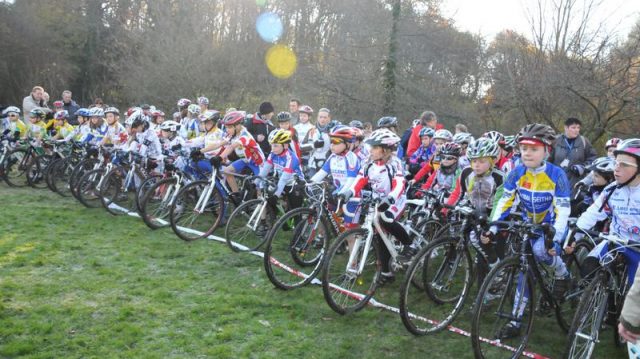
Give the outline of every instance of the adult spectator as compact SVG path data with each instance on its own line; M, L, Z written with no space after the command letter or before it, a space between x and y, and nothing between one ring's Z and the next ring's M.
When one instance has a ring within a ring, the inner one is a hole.
M44 91L43 87L39 86L34 86L32 90L30 95L26 96L23 100L22 109L26 117L32 109L39 107L43 107L42 108L46 107L46 102L44 98Z
M291 115L291 124L295 126L298 122L299 118L299 108L301 104L301 103L298 99L294 98L291 98L289 102L289 112Z
M373 130L373 126L372 122L368 121L367 121L363 123L364 127L364 129L363 130L365 139L366 138L368 138L372 132Z
M414 127L411 134L406 152L406 156L410 157L421 145L421 140L419 135L420 131L424 127L430 127L435 130L444 129L443 125L438 123L437 117L435 113L431 111L424 111L420 117L420 124Z
M64 109L69 113L68 123L72 125L78 125L77 118L75 114L78 109L79 111L79 106L72 98L72 92L68 90L64 90L62 93L62 100L64 105Z
M560 167L564 170L568 177L572 186L582 178L585 173L587 167L597 156L596 152L589 141L584 136L580 135L581 125L581 121L576 118L569 118L565 121L564 128L564 133L556 137L550 157L550 162Z
M274 114L274 106L269 102L263 102L260 106L258 112L253 115L246 116L245 127L258 143L264 154L269 154L271 151L271 147L268 141L268 135L275 127L271 121Z
M100 98L96 98L92 107L96 107L100 108L104 110L105 109L105 105L102 99Z
M627 341L635 344L640 338L640 271L637 271L635 275L634 281L626 296L620 318L619 320L618 331L621 337Z

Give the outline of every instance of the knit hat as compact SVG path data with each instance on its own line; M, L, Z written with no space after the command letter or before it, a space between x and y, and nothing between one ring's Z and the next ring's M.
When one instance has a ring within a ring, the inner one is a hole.
M262 115L268 114L274 112L274 108L273 105L269 102L264 102L260 105L259 109L259 113Z

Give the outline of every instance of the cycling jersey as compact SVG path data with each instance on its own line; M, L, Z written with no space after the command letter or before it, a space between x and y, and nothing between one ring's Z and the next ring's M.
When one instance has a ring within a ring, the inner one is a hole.
M322 181L329 174L332 176L333 182L337 192L343 189L349 189L357 176L360 169L360 160L352 151L348 151L342 154L332 154L323 165L321 169L309 181L317 183Z
M258 166L262 165L265 159L265 157L260 147L257 143L253 137L246 128L243 128L241 132L237 135L231 138L230 141L231 144L239 144L239 146L235 148L235 152L238 157L246 162L249 161L253 163Z
M479 177L470 167L466 167L458 178L454 190L449 197L447 201L447 205L454 205L462 198L470 200L473 207L477 209L486 208L489 214L492 209L496 207L495 205L502 196L503 192L503 185L505 178L505 174L495 168L483 175Z
M459 167L463 169L469 167L470 167L470 162L469 158L465 155L459 158L458 163Z
M131 143L129 150L137 152L143 156L147 156L151 158L157 158L162 157L162 148L160 144L159 139L157 135L153 130L148 129L145 131L136 133L134 142Z
M107 125L103 123L101 126L96 128L90 127L89 132L85 137L83 141L88 142L92 144L97 144L102 141L107 132Z
M330 152L330 138L328 132L332 126L327 126L324 132L316 127L315 127L310 130L308 134L309 139L310 143L305 146L311 146L312 150L309 160L309 167L313 169L318 170L321 168ZM322 142L322 146L318 148L314 146L319 142Z
M27 133L28 137L30 137L40 139L46 138L47 135L46 130L46 125L43 121L39 121L34 124L32 122L27 128Z
M55 126L55 130L57 135L63 138L67 138L67 136L74 133L75 127L67 123L63 124L65 125L59 126Z
M368 184L375 197L389 197L393 198L395 203L389 209L396 219L401 215L405 205L406 199L404 191L406 185L404 176L403 165L400 159L393 155L385 164L383 161L376 161L370 162L362 166L356 178L351 186L350 191L358 197L361 190Z
M295 182L295 175L297 175L301 178L303 178L302 169L301 171L299 160L292 149L289 148L278 155L270 153L264 165L260 170L260 177L264 178L273 170L274 174L279 178L276 190L274 194L277 196L281 195L287 185L292 186Z
M523 165L516 167L508 176L504 185L504 194L499 201L492 217L492 221L506 220L517 196L525 212L524 216L535 223L552 223L556 231L554 241L559 243L563 241L568 219L570 212L570 201L571 189L566 175L562 169L550 163L546 162L541 166L535 169L529 169Z
M431 157L435 151L435 145L430 145L428 146L421 146L410 156L409 163L414 165L418 165L422 166L428 164Z
M127 132L124 126L118 122L116 122L112 125L107 125L107 130L104 136L104 144L112 144L117 145L126 144L128 136Z
M440 168L431 174L427 181L422 187L423 189L430 190L432 189L437 191L442 189L449 191L454 187L457 179L462 171L458 166L451 173L447 174Z
M514 158L514 154L515 153L511 152L504 156L500 159L496 165L498 169L505 173L510 173L516 166L515 167L515 162L516 158Z
M20 137L23 138L27 135L27 127L24 123L24 122L19 119L18 119L14 121L9 121L8 129L12 131L10 132L13 133L17 131L20 133Z
M314 128L314 125L309 122L305 123L299 123L294 126L294 127L298 134L300 141L301 144L303 145L308 142L307 136L309 131L313 128ZM306 152L310 152L308 151L311 150L312 146L306 146L308 147L301 146L301 149Z
M617 183L615 182L608 185L600 194L595 201L579 218L577 222L578 227L584 229L591 229L598 222L610 217L612 220L610 226L610 232L620 237L628 240L640 242L640 186L633 187L627 186L616 188ZM599 211L610 191L613 191L606 204L605 208L601 211Z
M194 139L194 138L198 137L200 133L199 128L199 120L196 118L190 118L186 117L181 120L181 124L180 135L184 138L188 140Z
M176 151L172 149L177 146L181 147L185 147L185 145L186 141L181 136L177 135L175 135L173 139L170 140L165 138L164 141L161 141L163 152L170 156L174 156Z
M360 163L362 164L368 161L369 157L369 152L366 146L362 144L361 143L358 147L354 148L353 153L356 154L359 159L360 159Z
M72 132L65 137L63 141L67 141L72 139L78 141L83 141L85 138L90 132L90 128L87 122L86 122L81 125L75 126Z

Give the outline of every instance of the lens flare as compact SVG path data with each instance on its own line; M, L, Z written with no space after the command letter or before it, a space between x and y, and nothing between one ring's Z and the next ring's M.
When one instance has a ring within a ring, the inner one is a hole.
M265 41L270 43L274 43L280 39L282 35L283 31L283 26L282 22L280 18L277 14L271 12L267 12L258 16L256 23L256 29L260 37Z
M295 72L297 68L297 58L293 50L283 45L274 45L266 52L265 61L267 67L273 76L282 79L286 79L292 76Z

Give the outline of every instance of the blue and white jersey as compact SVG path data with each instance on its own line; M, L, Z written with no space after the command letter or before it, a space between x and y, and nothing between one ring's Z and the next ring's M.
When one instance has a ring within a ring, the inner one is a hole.
M334 185L338 191L344 188L349 188L357 176L361 166L361 160L356 154L348 150L346 153L338 155L336 154L331 154L320 170L312 177L311 182L321 182L329 173L332 177Z
M259 176L265 178L273 170L274 173L279 179L275 194L279 196L283 191L285 186L295 184L295 174L301 178L304 178L299 161L295 153L292 149L287 149L287 150L278 155L270 153L264 165L261 167Z

